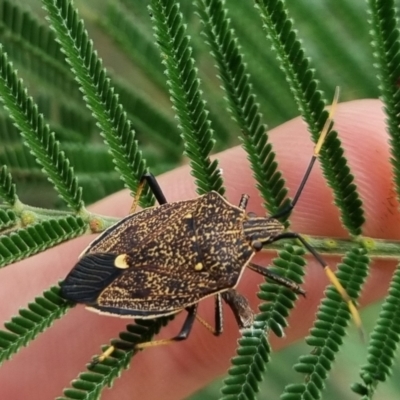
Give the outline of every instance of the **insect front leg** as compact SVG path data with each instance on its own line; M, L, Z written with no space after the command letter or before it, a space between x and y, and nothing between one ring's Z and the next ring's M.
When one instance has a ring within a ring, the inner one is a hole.
M142 192L145 184L146 182L154 195L157 201L160 205L168 203L167 202L166 198L163 192L154 175L150 173L145 173L141 178L130 210L130 214L134 213L136 209Z

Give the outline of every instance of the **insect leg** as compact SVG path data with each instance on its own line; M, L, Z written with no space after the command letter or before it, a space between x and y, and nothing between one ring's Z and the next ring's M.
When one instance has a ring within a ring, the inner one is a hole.
M167 201L162 191L162 190L153 174L149 173L145 173L141 178L130 210L130 214L134 213L138 204L140 197L144 187L145 183L147 183L150 189L156 198L157 202L161 205L167 203Z
M296 283L291 280L274 273L269 268L257 265L257 264L250 263L246 266L250 269L258 273L280 285L287 287L295 293L305 296L305 291L299 287Z
M221 294L224 301L228 304L232 311L234 315L238 325L240 329L245 329L251 327L254 321L254 314L246 298L235 290L234 289L230 289Z
M250 196L246 194L242 194L239 204L239 208L243 209L244 211L246 208L248 203L249 197Z
M329 113L328 117L321 132L320 136L317 143L314 148L314 153L310 161L306 171L294 197L290 204L286 207L275 214L270 217L272 218L278 219L290 213L295 206L303 190L308 179L315 162L319 155L322 146L324 141L332 126L333 120L333 116L335 112L338 101L339 93L339 88L337 87L335 92L334 97Z
M146 173L142 176L141 180L141 183L146 181L152 192L156 198L158 203L160 204L160 205L168 203L167 202L166 198L163 192L154 175L150 173Z
M195 304L185 309L188 313L188 314L180 331L178 335L172 338L168 339L163 339L152 341L137 344L134 349L140 349L157 346L169 344L175 341L181 341L187 339L190 333L193 326L194 320L195 322L197 312L198 304Z
M164 339L140 343L134 346L135 350L140 350L145 348L152 347L169 344L175 341L181 341L186 339L189 335L193 325L193 323L196 318L198 304L196 304L185 309L188 313L182 328L178 335L170 339ZM116 348L116 347L112 345L105 351L101 355L94 358L90 366L92 367L103 361L111 355Z
M234 289L230 289L225 292L219 293L215 296L215 330L205 321L201 317L197 316L196 317L200 322L216 336L219 336L223 331L223 320L222 305L221 298L225 301L231 309L240 329L248 328L252 326L254 319L254 314L246 298L235 290Z
M111 345L99 356L94 357L94 358L91 363L90 362L89 368L93 368L95 366L99 363L102 362L109 357L113 353L116 348L115 346Z
M202 318L200 316L196 315L196 319L213 334L213 335L218 336L223 332L223 315L222 302L222 298L220 293L219 293L215 295L215 326L214 328L206 321Z
M223 316L222 299L221 294L217 294L215 297L215 330L214 334L215 336L219 336L223 331Z
M336 276L325 261L321 256L300 234L293 232L284 232L276 237L273 241L290 238L293 239L298 239L304 246L314 257L323 268L327 276L331 283L336 289L342 297L347 304L354 321L357 327L361 330L361 319L359 314L353 302L342 285L339 281Z

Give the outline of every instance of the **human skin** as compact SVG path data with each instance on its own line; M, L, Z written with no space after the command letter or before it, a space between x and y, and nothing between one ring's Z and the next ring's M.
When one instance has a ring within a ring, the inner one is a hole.
M77 306L29 345L2 366L0 373L0 399L48 400L62 394L62 388L68 386L94 354L99 354L101 344L106 344L121 331L129 320L98 315L87 311L83 306ZM129 369L116 381L112 391L105 390L102 399L183 399L225 372L233 355L239 333L231 312L225 306L225 331L219 338L214 337L196 322L188 341L144 350L134 358ZM335 127L343 144L364 205L366 222L363 228L363 236L400 240L398 204L392 182L392 170L389 160L388 136L385 129L382 105L378 100L361 100L339 105L335 119ZM78 256L94 236L87 236L69 242L1 270L0 284L0 316L2 321L8 320L37 295L64 277L76 262ZM326 185L318 166L316 166L291 217L291 230L305 234L338 237L349 236L341 224L338 210L334 205L331 191ZM292 197L295 193L312 153L312 144L303 122L298 118L271 131L269 135ZM285 338L270 337L275 352L305 336L310 328L323 290L328 283L322 268L309 256L306 281L303 287L307 293L306 299L299 299L291 316ZM246 193L250 195L248 211L264 214L245 153L238 146L216 155L222 167L227 199L234 204L238 204L241 194ZM196 197L194 184L188 167L184 166L159 177L159 182L169 202ZM372 273L361 300L362 306L384 297L395 265L392 261L375 260L372 264ZM91 211L121 218L128 213L132 200L127 191L121 191L89 207ZM237 289L249 298L253 308L257 309L256 287L264 279L251 271L246 271ZM178 332L185 316L183 312L161 332L161 337L172 337ZM213 322L213 302L205 299L200 308L200 315L208 321ZM276 253L272 252L256 258L257 264L268 265ZM327 261L334 267L339 259L327 256Z

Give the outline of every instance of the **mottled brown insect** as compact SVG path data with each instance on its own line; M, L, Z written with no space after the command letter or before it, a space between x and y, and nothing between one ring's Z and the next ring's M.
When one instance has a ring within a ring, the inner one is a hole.
M186 308L189 312L189 321L194 320L198 302L209 296L222 294L225 301L231 306L241 327L249 327L253 320L251 311L244 297L233 290L239 281L243 270L247 267L299 293L304 293L295 283L272 273L266 268L250 263L254 254L282 234L284 227L279 221L273 218L259 217L245 213L248 195L243 195L239 207L233 206L215 191L192 200L166 203L157 183L152 175L147 174L142 178L148 181L162 204L127 216L102 234L85 250L79 261L62 284L62 296L72 301L88 305L90 309L101 313L145 319L174 314ZM222 332L221 302L219 298L216 306L220 321L214 330L218 334Z
M297 238L310 251L325 270L329 278L348 303L354 317L358 321L358 314L343 288L320 255L298 233L286 232L278 218L289 213L296 203L317 157L330 123L329 120L322 134L301 184L291 205L272 217L258 216L245 212L249 196L243 195L238 206L232 205L216 192L210 192L196 199L168 203L154 177L150 174L144 175L140 187L147 182L160 205L134 213L141 189L137 194L131 214L114 225L93 241L81 256L79 261L61 285L61 293L64 298L79 303L85 303L91 310L116 316L146 319L170 315L186 310L188 314L181 331L174 338L138 344L136 348L141 348L186 339L196 317L217 336L223 331L222 300L226 302L232 310L240 328L249 328L253 322L253 313L246 299L235 290L246 267L300 294L305 294L295 283L273 273L267 268L250 262L254 255L269 243L286 238ZM197 315L197 307L200 300L215 295L215 329ZM104 358L112 352L112 347L100 359Z

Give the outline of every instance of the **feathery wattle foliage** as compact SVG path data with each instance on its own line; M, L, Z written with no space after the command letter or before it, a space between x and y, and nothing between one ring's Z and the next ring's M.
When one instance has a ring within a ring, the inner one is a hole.
M395 1L370 0L366 3L341 0L323 2L268 0L249 2L153 0L149 3L129 0L101 0L81 8L82 19L76 10L84 1L60 0L30 0L28 10L22 1L0 0L0 98L4 106L0 111L0 267L12 272L16 262L85 233L104 231L116 219L90 213L84 206L127 186L133 194L143 173L148 170L157 175L188 161L199 195L214 190L224 195L223 176L214 153L240 142L247 156L265 207L272 216L289 203L279 158L275 154L267 130L301 113L314 142L318 139L335 86L342 86L343 100L381 96L386 114L394 175L394 190L400 198L399 83L399 33ZM282 338L298 296L288 289L266 281L257 293L261 301L253 326L243 332L222 388L223 400L265 398L299 399L344 398L345 386L325 388L338 356L349 357L343 349L350 319L348 308L334 288L328 287L306 345L294 369L305 376L302 383L293 375L286 359L281 373L270 345L271 334ZM338 133L332 130L322 148L321 163L348 238L305 237L321 255L335 253L343 257L336 274L350 296L356 301L369 270L369 257L400 257L399 243L385 239L378 240L361 237L364 217L361 198ZM369 343L366 365L360 368L361 383L354 384L352 389L366 400L390 387L382 384L394 371L399 339L399 271L396 271ZM59 399L97 399L131 363L136 343L151 340L173 317L165 317L154 320L137 320L110 342L118 348L107 360L79 374ZM59 288L55 283L5 322L0 332L0 364L8 361L74 306L60 297ZM272 271L301 285L307 268L304 248L297 243L272 243L271 248L279 252L273 262ZM153 205L153 195L146 187L141 198L141 206ZM192 399L217 397L216 391L195 395ZM373 41L376 70L364 67L373 65L369 41ZM349 377L348 366L339 363L338 371ZM45 19L36 6L44 6ZM41 396L40 386L35 385L37 396ZM368 27L366 13L368 6L370 15ZM293 160L298 156L294 145Z

